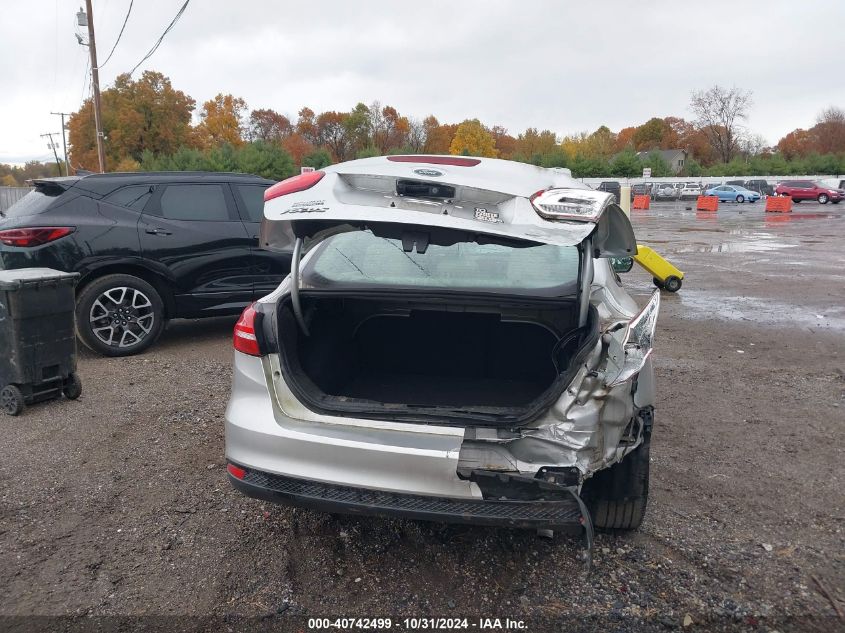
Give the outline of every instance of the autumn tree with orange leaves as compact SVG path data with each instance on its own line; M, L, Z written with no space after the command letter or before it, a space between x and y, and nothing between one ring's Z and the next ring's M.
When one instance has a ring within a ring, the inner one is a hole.
M279 143L293 133L293 127L289 119L285 116L271 109L259 109L251 111L248 124L248 138L252 141L259 140L272 143Z
M498 153L495 147L495 143L492 135L488 129L484 127L478 119L473 119L465 121L458 125L455 135L450 145L450 153L456 155L463 155L489 157L496 157Z
M128 74L118 75L113 86L101 93L107 169L112 170L118 169L120 165L136 166L145 150L156 153L171 154L181 147L195 145L194 130L191 126L191 117L196 102L184 93L173 88L169 79L159 72L145 71L138 80L132 80ZM71 115L68 122L71 166L76 169L96 170L98 165L92 100L87 99L79 111Z
M690 109L698 116L694 122L677 116L655 117L617 131L603 125L591 131L560 135L554 130L532 128L510 131L500 124L490 127L475 117L458 124L441 122L432 114L420 120L401 113L396 107L375 101L368 105L360 101L348 111L330 110L319 112L307 106L300 107L295 116L265 106L249 110L243 98L221 92L201 105L198 125L191 124L196 101L173 87L169 79L158 72L146 71L136 80L121 74L102 94L107 170L162 169L243 169L274 178L286 177L304 165L319 168L329 163L370 156L400 153L461 154L517 160L547 167L569 167L577 177L626 175L636 172L637 151L680 148L690 152L688 174L692 176L709 170L712 174L823 173L845 171L845 110L827 107L808 128L794 130L782 138L776 147L766 147L766 141L738 124L750 111L750 96L742 90L715 88L694 94ZM88 99L69 121L71 167L95 170L97 165L92 106ZM0 172L6 182L19 181L16 171ZM721 116L720 105L726 105L730 116Z
M217 95L211 100L205 102L200 113L201 121L196 129L197 139L201 147L209 148L224 144L238 146L244 143L244 118L247 108L246 102L241 98L229 94L223 95L222 93Z

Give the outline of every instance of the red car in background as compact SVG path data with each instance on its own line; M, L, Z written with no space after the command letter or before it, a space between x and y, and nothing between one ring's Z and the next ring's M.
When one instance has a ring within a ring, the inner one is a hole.
M845 190L827 187L820 183L807 180L792 180L779 183L775 189L775 195L790 196L794 202L798 203L804 200L816 200L823 205L829 202L836 204L840 202L845 196Z

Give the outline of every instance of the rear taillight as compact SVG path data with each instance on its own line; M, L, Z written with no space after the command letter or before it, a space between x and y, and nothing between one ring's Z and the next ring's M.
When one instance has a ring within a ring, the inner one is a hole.
M281 196L306 190L314 186L322 179L325 174L323 171L313 171L289 178L278 183L270 187L265 191L264 198L265 202Z
M603 211L613 198L612 194L602 191L565 188L551 188L536 192L529 199L536 212L543 218L554 220L596 221Z
M260 356L261 354L256 334L256 318L258 314L254 308L254 304L250 304L242 313L234 329L233 343L234 349L245 354L253 356Z
M30 247L39 246L56 240L75 232L75 227L31 227L29 228L23 228L0 230L0 243L8 246L25 247Z

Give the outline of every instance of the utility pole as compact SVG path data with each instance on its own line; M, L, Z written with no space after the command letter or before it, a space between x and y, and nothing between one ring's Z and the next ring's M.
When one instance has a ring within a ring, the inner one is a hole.
M46 133L40 135L42 138L47 137L49 138L49 143L48 147L53 151L58 171L58 175L61 176L61 166L56 149L57 150L58 145L53 140L52 135L53 133Z
M105 172L104 138L102 126L100 91L95 38L93 13L91 0L86 0L87 16L81 11L77 14L80 26L83 26L83 19L87 23L88 33L88 43L92 75L93 103L95 118L96 136L99 166L100 173Z
M51 114L61 116L61 127L62 133L63 147L65 170L65 175L69 177L69 166L67 150L66 135L65 116L70 116L72 113L56 112L51 112Z

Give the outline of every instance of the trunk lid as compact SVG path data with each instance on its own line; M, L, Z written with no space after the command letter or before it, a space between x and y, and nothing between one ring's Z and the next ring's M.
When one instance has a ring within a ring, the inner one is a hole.
M424 252L428 244L450 245L461 241L506 244L516 242L570 246L582 245L590 239L594 257L622 257L636 255L636 241L629 221L608 192L594 191L571 177L568 170L546 169L510 161L446 156L392 156L352 161L325 168L322 175L304 174L267 189L261 233L261 245L268 249L289 251L296 238L310 239L313 243L338 232L368 229L379 236L400 238L406 251ZM298 187L295 179L304 179L304 186Z

